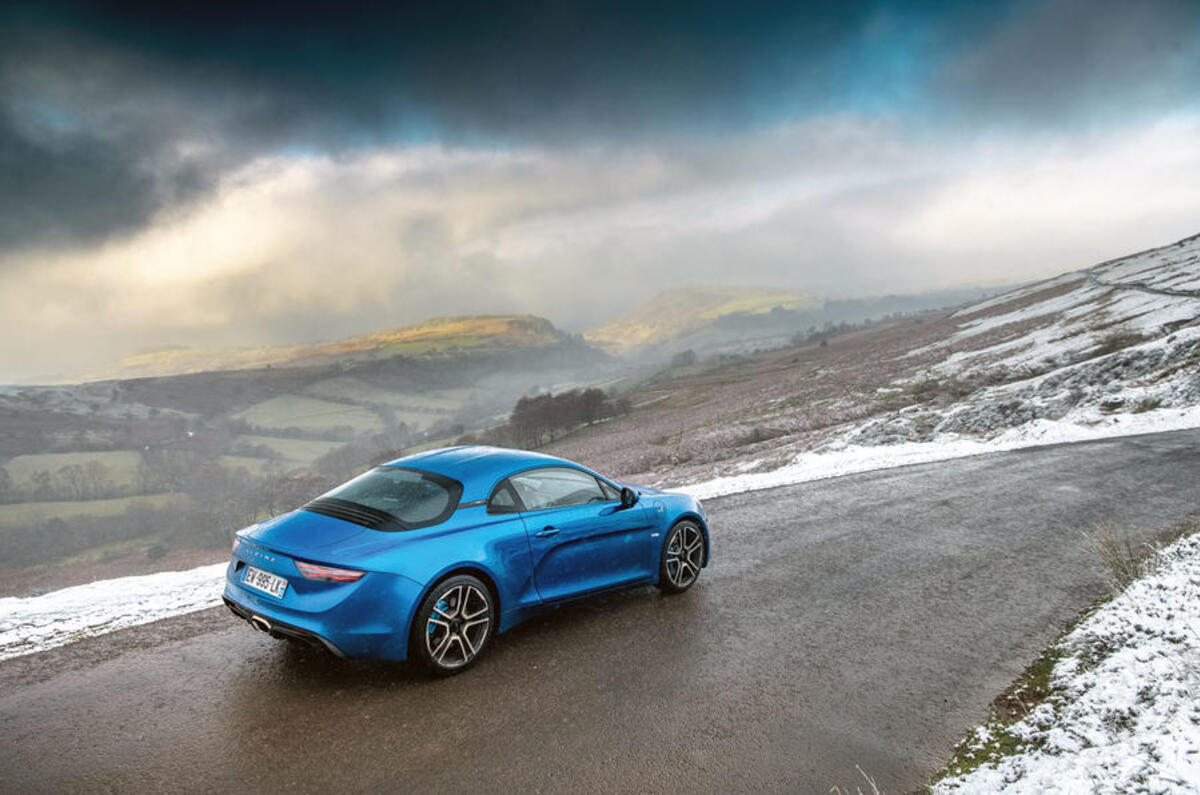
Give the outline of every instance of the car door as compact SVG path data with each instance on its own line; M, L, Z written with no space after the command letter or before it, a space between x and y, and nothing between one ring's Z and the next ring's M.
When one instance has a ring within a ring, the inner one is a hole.
M512 475L506 482L519 502L531 549L535 584L542 599L551 601L648 578L650 530L647 514L640 504L623 509L617 492L588 472L567 467L545 467Z

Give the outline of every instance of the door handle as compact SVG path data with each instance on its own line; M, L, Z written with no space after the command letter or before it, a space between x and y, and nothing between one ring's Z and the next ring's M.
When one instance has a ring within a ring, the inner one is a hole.
M548 525L541 530L535 533L535 537L549 537L558 533L559 529L550 525Z

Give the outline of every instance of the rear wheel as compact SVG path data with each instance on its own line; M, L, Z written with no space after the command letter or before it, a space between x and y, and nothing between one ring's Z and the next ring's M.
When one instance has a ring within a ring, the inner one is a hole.
M704 562L704 539L700 526L689 520L682 520L674 525L668 533L661 557L658 587L667 593L678 593L687 590L696 581Z
M410 641L411 657L433 672L442 675L458 673L473 664L490 639L495 626L494 603L489 589L481 580L469 575L457 575L437 584L419 608Z

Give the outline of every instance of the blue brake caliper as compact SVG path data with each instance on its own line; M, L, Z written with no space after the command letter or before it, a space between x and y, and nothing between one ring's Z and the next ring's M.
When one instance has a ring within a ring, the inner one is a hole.
M449 609L448 603L443 599L438 602L435 606L436 609L444 612ZM434 624L430 623L428 625L428 634L433 635L436 628Z

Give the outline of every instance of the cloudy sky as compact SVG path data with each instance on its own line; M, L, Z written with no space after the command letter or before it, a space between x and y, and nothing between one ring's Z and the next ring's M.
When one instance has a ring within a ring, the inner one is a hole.
M1200 232L1200 2L1053 0L1046 2L460 2L377 6L236 3L4 4L0 12L0 381L87 370L130 350L169 344L224 345L325 339L442 314L533 311L573 330L607 320L641 294L683 284L765 285L843 296L1007 283L1045 276Z

